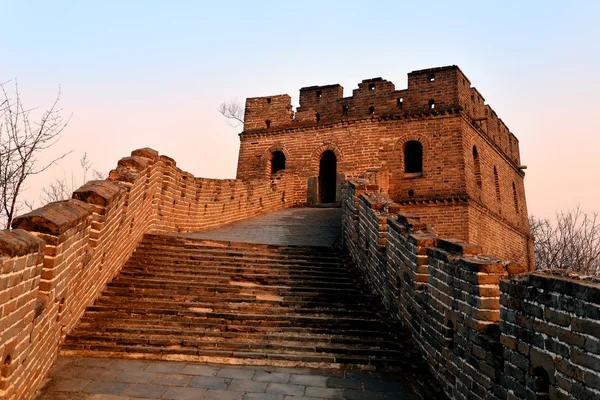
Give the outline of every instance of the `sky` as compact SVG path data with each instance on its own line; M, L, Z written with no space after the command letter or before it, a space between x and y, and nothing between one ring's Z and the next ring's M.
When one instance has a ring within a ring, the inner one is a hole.
M106 173L115 167L118 160L137 148L151 147L175 159L179 167L198 176L213 178L235 178L240 128L231 128L217 111L220 102L285 93L291 94L293 106L297 106L300 87L340 83L347 97L362 79L382 77L395 83L397 89L406 88L408 71L457 64L520 141L521 161L527 166L525 184L529 212L544 217L578 206L587 211L600 210L600 130L597 115L600 108L600 1L437 1L419 2L385 1L195 1L119 0L55 1L0 0L0 82L18 83L22 101L29 107L48 108L60 89L63 116L72 118L60 141L43 155L42 159L74 151L54 167L28 181L24 199L38 200L41 188L57 176L82 181L79 159L86 153L94 169Z

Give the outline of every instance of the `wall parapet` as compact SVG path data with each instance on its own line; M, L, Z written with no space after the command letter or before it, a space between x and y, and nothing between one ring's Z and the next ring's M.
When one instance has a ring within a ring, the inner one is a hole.
M27 399L31 397L57 356L59 345L81 317L86 307L93 302L103 288L119 271L145 233L161 231L168 232L196 231L294 205L294 176L283 172L268 180L244 181L197 178L177 167L175 161L150 148L136 150L121 160L106 180L88 182L74 192L72 199L51 203L16 218L10 231L0 231L0 399Z
M362 80L353 91L351 96L343 97L343 88L338 84L304 87L299 91L299 106L295 114L292 110L291 98L288 94L246 98L243 136L259 134L271 134L283 130L287 131L307 127L316 128L330 124L349 123L365 120L379 120L422 117L459 113L465 116L466 120L499 148L516 167L520 164L518 140L496 113L486 102L481 94L471 83L457 65L446 66L413 71L408 74L407 89L396 90L395 84L380 77Z
M402 213L402 206L395 204L380 193L377 186L362 180L348 183L344 188L342 222L344 245L353 261L374 293L380 298L388 313L407 329L448 396L452 399L574 399L600 398L600 280L562 271L528 272L527 267L482 254L481 246L454 239L440 238L415 215Z

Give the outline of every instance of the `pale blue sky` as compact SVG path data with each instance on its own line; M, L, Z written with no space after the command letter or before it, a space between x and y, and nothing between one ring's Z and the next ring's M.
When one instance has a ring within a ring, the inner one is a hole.
M178 165L200 177L234 177L240 131L227 126L215 109L224 100L282 93L291 94L296 107L299 87L340 82L349 96L360 80L380 76L395 82L397 88L406 88L406 74L412 70L452 64L458 65L520 140L523 163L528 165L526 181L529 211L545 216L580 203L586 209L600 209L600 131L597 119L600 85L600 2L514 1L364 2L350 1L254 2L148 1L26 1L0 0L0 81L18 78L23 100L30 106L47 106L61 84L64 110L74 115L56 151L74 149L75 153L45 176L31 182L27 197L36 198L39 186L64 170L77 169L79 156L86 150L96 168L107 172L134 148L149 146L178 160Z

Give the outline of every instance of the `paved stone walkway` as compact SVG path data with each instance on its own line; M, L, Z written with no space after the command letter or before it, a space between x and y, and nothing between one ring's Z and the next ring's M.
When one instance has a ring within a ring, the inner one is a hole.
M61 357L55 362L35 400L123 400L146 399L197 400L249 400L253 399L278 400L354 399L377 400L384 399L415 400L422 398L413 394L409 378L396 375L377 374L362 371L320 370L300 368L216 365L179 362L94 358Z
M240 242L263 243L277 245L331 246L341 234L341 208L291 208L282 211L265 214L260 216L236 222L217 228L194 233L176 234L196 238Z

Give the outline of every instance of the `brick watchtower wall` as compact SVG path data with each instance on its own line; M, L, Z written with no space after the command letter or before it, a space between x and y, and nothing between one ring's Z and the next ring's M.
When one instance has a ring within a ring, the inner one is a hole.
M336 201L341 201L341 183L352 178L368 177L407 212L415 212L439 234L480 244L487 253L532 265L531 248L522 170L517 140L457 66L451 66L409 72L407 89L397 90L392 82L379 78L363 80L349 97L344 97L341 85L314 86L301 88L297 112L293 115L289 96L283 95L247 99L244 130L240 135L241 141L237 177L243 180L269 177L273 169L273 158L278 151L285 157L285 169L297 176L299 181L293 196L310 204L322 201L321 160L326 152L334 153L336 161ZM414 157L415 141L421 149L419 169L407 168L407 158Z

